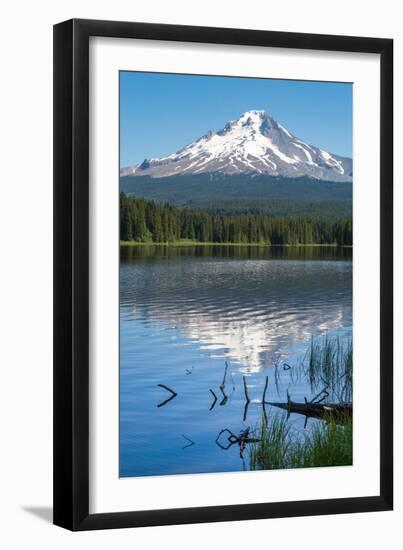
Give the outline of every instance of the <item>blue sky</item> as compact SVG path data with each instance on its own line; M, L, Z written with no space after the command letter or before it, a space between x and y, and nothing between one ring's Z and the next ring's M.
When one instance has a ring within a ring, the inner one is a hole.
M170 154L212 130L220 130L228 120L237 118L244 112L252 109L265 110L292 133L306 142L323 148L333 153L348 156L352 156L352 85L347 83L333 83L229 77L219 77L150 73L120 72L120 154L121 166L139 163L148 157L158 157Z

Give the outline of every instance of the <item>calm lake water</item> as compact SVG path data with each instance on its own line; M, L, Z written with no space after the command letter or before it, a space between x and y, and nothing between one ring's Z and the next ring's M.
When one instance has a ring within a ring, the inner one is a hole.
M140 245L133 247L121 247L120 288L120 471L121 477L134 476L236 471L248 469L248 453L241 460L237 444L224 451L216 442L219 432L226 427L236 434L248 427L254 428L262 415L261 399L266 377L270 377L265 400L274 402L285 401L287 388L293 400L300 401L313 395L305 379L292 380L287 365L295 366L305 354L311 339L327 333L345 338L351 337L352 315L352 250L332 247L270 248L259 247L211 246L173 247ZM304 417L292 414L289 420L295 430L304 430ZM242 375L246 376L250 402L245 418L245 400ZM177 392L175 399L157 407L172 395L157 384L163 384ZM225 390L228 398L224 403L220 387L228 363ZM217 400L213 408L214 397L210 389L216 394ZM272 407L268 406L266 411L270 415Z

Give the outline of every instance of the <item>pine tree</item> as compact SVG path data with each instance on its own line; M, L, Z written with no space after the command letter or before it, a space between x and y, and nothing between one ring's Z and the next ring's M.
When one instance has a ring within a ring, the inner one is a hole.
M139 242L168 242L179 239L188 239L204 242L259 243L278 245L285 244L329 244L352 245L352 222L351 218L331 222L307 217L282 217L274 218L254 210L246 209L244 213L236 215L211 212L199 209L179 208L169 204L161 205L154 202L127 196L121 192L120 197L120 235L122 240L135 240Z

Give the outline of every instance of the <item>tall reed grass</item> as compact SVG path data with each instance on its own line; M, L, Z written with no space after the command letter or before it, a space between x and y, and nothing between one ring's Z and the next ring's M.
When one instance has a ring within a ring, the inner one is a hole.
M351 465L353 458L352 425L351 415L336 420L328 416L321 420L311 420L311 425L308 430L294 431L286 413L280 412L268 417L264 416L254 433L257 441L250 446L250 466L252 470L298 468ZM325 336L316 339L312 338L308 349L301 363L293 367L287 365L289 380L292 385L301 377L308 381L312 394L319 392L317 396L322 396L324 402L341 403L351 403L353 395L353 355L351 339ZM279 386L281 370L275 369L275 383Z
M339 402L352 402L353 376L353 358L352 343L351 339L343 340L339 337L335 337L331 338L326 335L318 339L311 339L310 346L304 359L302 365L302 369L309 381L312 391L319 389L327 388L331 400Z
M312 395L322 390L326 391L326 400L341 403L351 403L353 391L353 354L351 338L331 337L325 335L318 338L311 338L309 346L303 358L296 364L292 366L285 364L286 368L275 365L274 380L278 393L280 392L281 382L284 371L286 370L290 386L295 385L303 380L308 382Z
M255 433L255 437L260 440L252 444L249 450L250 456L250 469L255 470L302 468L351 465L353 460L352 429L352 423L351 418L346 418L344 424L337 424L329 418L325 421L316 421L309 431L300 436L292 433L291 426L287 419L286 414L278 413L267 419L263 417L260 426Z

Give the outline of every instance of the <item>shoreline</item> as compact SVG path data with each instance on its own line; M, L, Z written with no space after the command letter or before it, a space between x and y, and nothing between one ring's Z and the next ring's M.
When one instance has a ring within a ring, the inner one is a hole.
M303 244L278 244L256 243L245 243L243 242L239 243L225 242L221 243L217 242L203 242L180 240L182 241L162 242L148 242L126 241L120 241L120 246L125 246L129 247L138 246L162 246L166 247L203 246L219 246L242 247L280 248L325 248L353 248L353 245L322 244L315 243Z

